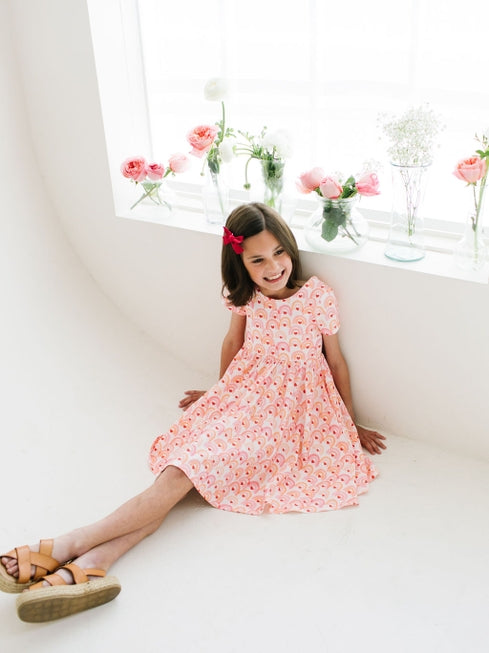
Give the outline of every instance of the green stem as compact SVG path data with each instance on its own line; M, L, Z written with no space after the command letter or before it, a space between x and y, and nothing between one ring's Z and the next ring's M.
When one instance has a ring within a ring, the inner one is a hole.
M478 201L476 195L476 185L474 184L473 190L474 194L475 212L475 222L473 219L473 228L475 232L478 224L480 213L482 206L483 197L487 178L487 173L481 180L479 191L479 196Z
M131 210L147 197L150 197L155 204L159 204L151 197L151 194L154 189L154 187L152 187L143 194L130 208L130 210Z
M244 168L245 180L244 188L247 189L251 188L248 180L248 167L251 160L256 157L250 156L247 160Z
M358 246L359 243L358 242L355 238L349 231L347 227L347 222L345 222L345 224L341 227L345 232L348 237ZM356 232L356 230L353 224L352 225L352 226ZM357 235L359 235L357 231Z
M220 137L217 142L217 146L218 145L223 141L225 133L225 121L226 117L225 110L225 105L224 101L221 101L222 115L221 132Z
M222 217L223 216L225 216L225 209L219 186L219 182L218 175L214 173L211 172L211 176L213 183L215 187L219 202Z

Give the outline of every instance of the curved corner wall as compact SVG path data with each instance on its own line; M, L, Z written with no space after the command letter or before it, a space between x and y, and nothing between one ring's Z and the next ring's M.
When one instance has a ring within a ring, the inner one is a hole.
M109 483L112 472L118 484L133 451L137 464L127 471L123 497L132 483L138 489L152 477L145 462L150 442L180 414L176 404L183 388L203 381L186 365L178 364L121 312L106 295L77 255L76 246L83 252L83 231L91 224L99 238L108 244L114 220L106 197L97 197L97 188L83 207L76 204L84 192L80 187L71 198L62 194L84 177L76 168L83 157L83 147L68 135L68 116L64 125L59 103L53 98L52 116L41 115L45 109L35 95L50 73L31 83L28 66L36 56L36 45L23 50L22 39L13 37L11 7L6 0L0 0L0 86L3 92L0 107L0 140L3 149L0 161L1 211L0 265L1 273L0 368L2 447L2 488L15 503L11 490L20 482L34 505L39 501L43 507L29 516L18 514L19 535L40 520L39 528L49 528L49 518L56 506L60 485L65 492L74 492L75 483L81 495L92 474L99 477L99 502L104 506L104 483ZM87 209L87 219L79 233L72 229L70 244L62 225L75 225ZM104 183L103 139L97 145L99 163L92 168ZM34 28L29 11L42 3L20 3L27 14L16 18ZM107 216L101 229L94 226L104 203ZM107 495L106 510L113 508L114 488ZM80 501L77 519L89 508ZM111 247L104 248L105 256L113 264ZM78 130L74 119L69 130L73 135ZM58 211L66 209L63 222L58 219ZM54 198L53 187L62 197L61 203ZM87 207L98 206L96 218ZM26 87L20 83L22 65ZM128 261L130 252L128 232L126 241ZM113 443L125 450L120 456ZM46 469L46 460L52 460L52 467ZM71 200L76 213L70 214ZM95 119L89 129L98 126Z

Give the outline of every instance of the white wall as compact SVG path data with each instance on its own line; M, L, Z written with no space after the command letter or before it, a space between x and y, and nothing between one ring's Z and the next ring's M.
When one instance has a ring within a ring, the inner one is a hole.
M220 302L219 254L220 244L218 237L116 218L114 214L86 5L84 0L10 0L18 65L25 97L26 119L20 106L13 110L23 146L27 147L25 135L29 130L39 170L66 235L91 275L126 316L166 349L201 371L216 374L220 342L228 317ZM343 321L342 342L351 370L358 415L363 422L397 434L431 442L489 459L488 345L489 286L306 253L304 260L307 273L316 273L334 286L339 297ZM15 195L27 187L22 174L1 175L2 197ZM33 222L37 219L39 183L28 184ZM33 268L33 261L23 252L17 263L22 270ZM16 77L16 69L2 58L3 74ZM7 150L17 159L18 140L10 139ZM26 215L25 245L31 237ZM63 275L68 261L59 265Z
M101 290L65 237L45 184L48 175L54 185L67 182L66 191L78 183L67 168L78 156L80 145L71 145L63 126L58 132L51 121L62 124L64 116L39 117L37 138L47 138L47 149L54 143L65 160L59 170L37 165L15 50L9 1L0 0L0 87L3 95L0 104L0 216L0 403L2 471L0 485L5 496L21 481L31 510L41 517L54 518L60 486L68 492L75 482L81 488L89 475L98 476L103 511L114 507L114 483L122 487L120 500L127 497L128 488L139 489L152 478L145 460L152 439L168 427L180 412L176 405L184 385L202 382L186 365L180 365L174 379L164 372L170 358L138 327L126 319ZM27 517L19 513L19 537L35 525L34 515ZM14 523L0 525L0 540L9 541ZM31 108L34 114L47 108L33 98ZM91 505L82 505L77 519L86 519ZM127 470L128 451L133 451L137 464ZM114 450L113 443L118 442L124 454ZM43 510L32 507L42 500ZM43 80L35 80L34 91ZM49 165L58 166L51 157ZM46 470L47 459L53 464ZM45 153L39 152L41 162Z

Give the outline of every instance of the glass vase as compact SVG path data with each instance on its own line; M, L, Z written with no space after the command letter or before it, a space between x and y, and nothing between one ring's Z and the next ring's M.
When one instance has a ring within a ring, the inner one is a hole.
M489 261L489 249L488 244L483 235L481 215L476 215L476 211L472 211L468 215L465 225L464 234L462 238L456 245L453 252L455 264L460 268L466 270L481 271Z
M262 175L264 184L264 203L279 212L281 212L282 196L284 177L285 162L279 159L270 158L261 160Z
M172 210L171 194L167 190L164 184L163 180L153 181L146 180L137 183L140 194L139 198L134 202L130 208L132 210L140 208L146 211L149 209L157 211L159 216L169 215Z
M425 255L424 247L423 220L419 212L424 194L429 165L413 166L403 166L391 163L392 175L392 187L393 191L391 221L388 242L384 252L386 257L393 260L404 262L408 262L421 260Z
M202 191L202 195L204 211L205 216L208 223L213 224L224 225L229 211L229 189L221 173L212 171L206 168L205 182Z
M315 251L327 253L346 253L354 251L364 245L368 238L368 223L357 207L358 195L349 198L332 200L320 197L320 204L311 216L304 230L305 238L308 243Z

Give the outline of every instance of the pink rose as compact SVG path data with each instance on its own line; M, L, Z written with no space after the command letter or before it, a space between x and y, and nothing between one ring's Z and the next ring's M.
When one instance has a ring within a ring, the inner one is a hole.
M325 198L330 199L335 199L339 198L343 191L343 188L335 178L328 176L322 179L319 185L321 193Z
M147 167L146 160L142 157L133 157L125 160L121 165L121 171L124 177L131 179L137 182L144 180L146 176L147 171Z
M174 153L169 159L169 167L173 173L182 173L188 170L190 166L190 160L185 154L179 153Z
M474 184L485 176L487 169L487 164L486 159L481 159L480 156L476 155L460 161L457 164L453 174L458 178L470 184Z
M200 158L210 149L218 132L218 128L216 126L204 125L200 125L191 130L187 135L187 139L192 147L191 154Z
M147 165L147 175L149 179L154 181L159 180L163 178L165 171L165 167L161 164L156 163L152 163Z
M319 187L320 183L324 177L324 173L323 169L319 167L315 167L309 171L304 173L300 175L296 183L296 186L299 191L306 194L316 190Z
M360 195L368 196L372 196L380 194L379 187L379 181L377 175L374 173L368 173L360 178L355 184L357 190Z

